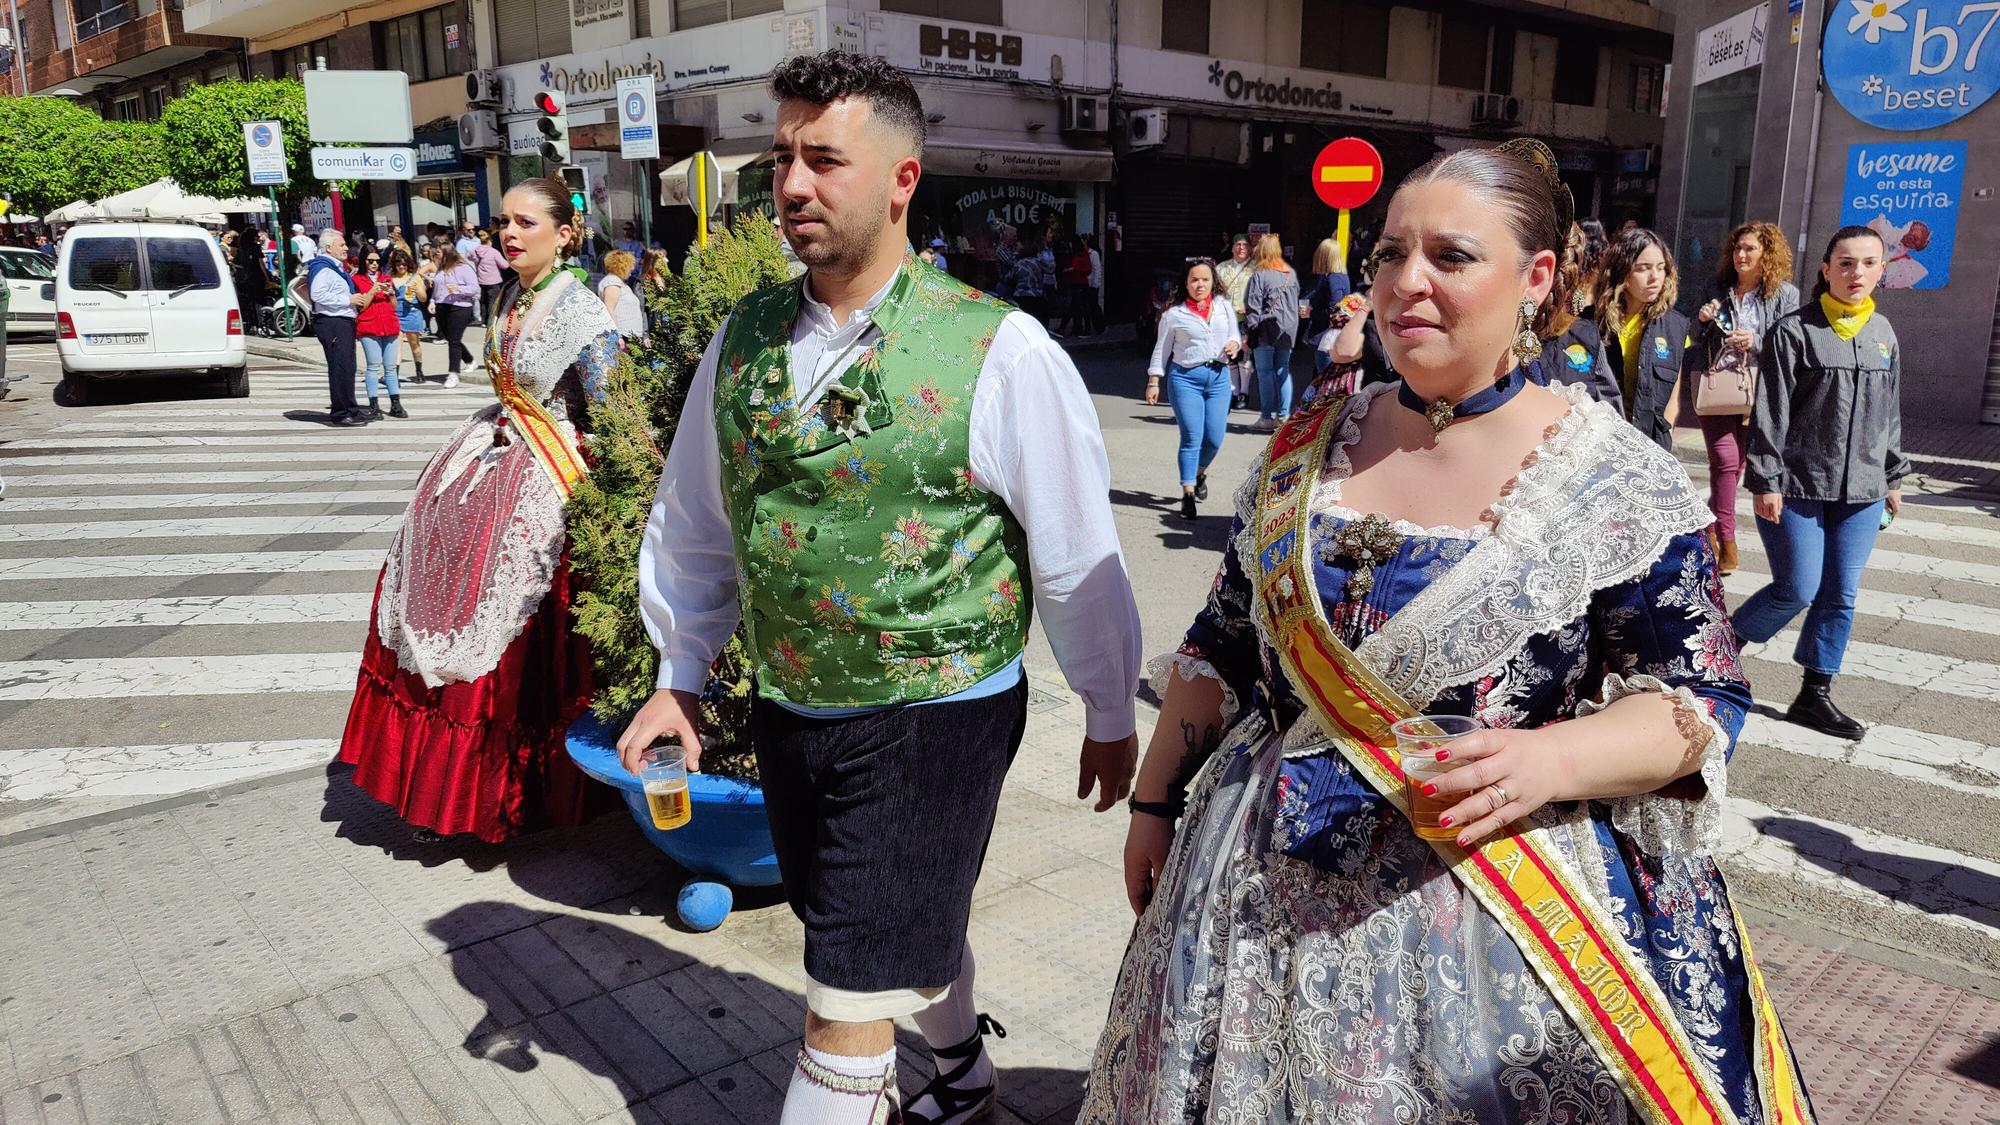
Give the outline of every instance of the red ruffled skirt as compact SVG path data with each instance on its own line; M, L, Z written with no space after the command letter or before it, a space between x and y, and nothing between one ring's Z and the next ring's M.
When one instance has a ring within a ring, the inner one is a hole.
M443 834L469 833L494 844L536 830L581 824L620 804L617 794L578 771L564 746L568 726L585 711L593 686L589 642L571 631L569 566L565 557L555 568L549 593L492 670L478 679L430 689L419 676L400 668L395 653L380 642L373 613L356 689L338 759L355 766L354 782L412 824Z

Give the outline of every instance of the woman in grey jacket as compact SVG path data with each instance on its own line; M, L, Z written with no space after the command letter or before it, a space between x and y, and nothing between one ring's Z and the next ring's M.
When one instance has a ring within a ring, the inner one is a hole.
M1245 293L1245 322L1253 352L1261 399L1258 431L1271 432L1290 416L1292 401L1290 361L1299 326L1300 288L1297 274L1283 259L1282 245L1275 233L1261 236L1254 257L1254 267Z
M1720 263L1710 299L1697 311L1696 363L1701 366L1682 381L1682 416L1696 417L1695 387L1702 371L1727 357L1753 373L1759 366L1766 330L1800 306L1798 289L1791 283L1792 251L1780 228L1771 222L1755 221L1739 225L1729 237L1730 258ZM1724 576L1738 569L1736 506L1749 420L1747 412L1699 416L1710 468L1709 503L1716 521L1710 535Z
M1774 578L1734 614L1735 629L1742 641L1767 642L1803 610L1807 611L1793 657L1804 670L1804 686L1786 714L1787 720L1840 738L1859 739L1866 728L1834 706L1829 694L1849 637L1860 578L1878 531L1901 510L1900 482L1912 470L1901 449L1900 366L1897 338L1886 317L1875 311L1872 295L1881 277L1886 253L1881 237L1867 227L1849 226L1837 231L1826 249L1813 301L1776 322L1765 337L1746 461L1745 482L1754 494L1758 529Z

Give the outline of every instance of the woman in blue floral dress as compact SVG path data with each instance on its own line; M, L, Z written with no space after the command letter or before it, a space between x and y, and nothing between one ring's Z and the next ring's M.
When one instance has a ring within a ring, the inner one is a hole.
M1532 387L1523 376L1541 319L1568 299L1582 244L1546 148L1515 142L1507 151L1469 150L1435 160L1399 188L1379 245L1375 315L1402 382L1317 397L1277 439L1237 498L1236 530L1211 593L1178 651L1155 662L1150 679L1166 698L1137 784L1125 867L1139 916L1088 1081L1081 1122L1599 1123L1810 1122L1812 1113L1713 858L1729 757L1750 701L1704 528L1711 517L1676 461L1576 387ZM1543 956L1520 923L1469 890L1476 858L1507 839L1534 843L1576 891L1640 994L1651 995L1680 1071L1658 1057L1619 1061L1620 1038L1586 1016L1593 997L1561 983L1580 960ZM1292 624L1302 616L1363 668L1361 678L1425 714L1475 716L1486 729L1450 746L1463 763L1441 784L1456 842L1419 839L1394 787L1384 794L1302 669ZM1304 447L1312 473L1299 485L1278 462ZM1302 602L1286 611L1287 572L1311 584ZM1297 541L1280 533L1295 501Z

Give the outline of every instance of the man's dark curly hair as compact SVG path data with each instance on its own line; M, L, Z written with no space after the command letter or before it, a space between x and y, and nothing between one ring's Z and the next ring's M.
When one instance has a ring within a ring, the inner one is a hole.
M821 107L846 96L866 99L878 120L908 138L914 153L921 156L926 136L926 117L919 98L909 79L885 58L860 55L836 48L816 54L795 56L781 64L772 74L770 85L772 96L780 102L796 98Z

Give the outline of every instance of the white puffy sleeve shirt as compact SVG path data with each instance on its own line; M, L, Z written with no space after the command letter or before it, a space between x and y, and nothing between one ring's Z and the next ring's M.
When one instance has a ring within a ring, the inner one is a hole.
M1032 316L1016 311L1004 320L988 352L971 404L970 467L975 485L999 497L1026 532L1033 602L1061 671L1086 705L1086 735L1099 741L1120 740L1136 730L1134 698L1142 667L1140 623L1110 509L1108 461L1093 404L1071 360ZM726 320L704 353L689 392L642 540L639 573L645 627L661 655L658 687L701 691L712 662L739 622L736 557L724 504L714 414L716 371ZM827 307L808 297L794 329L791 370L803 406L816 401L855 341L875 332L868 316L887 288L843 325L834 325Z

